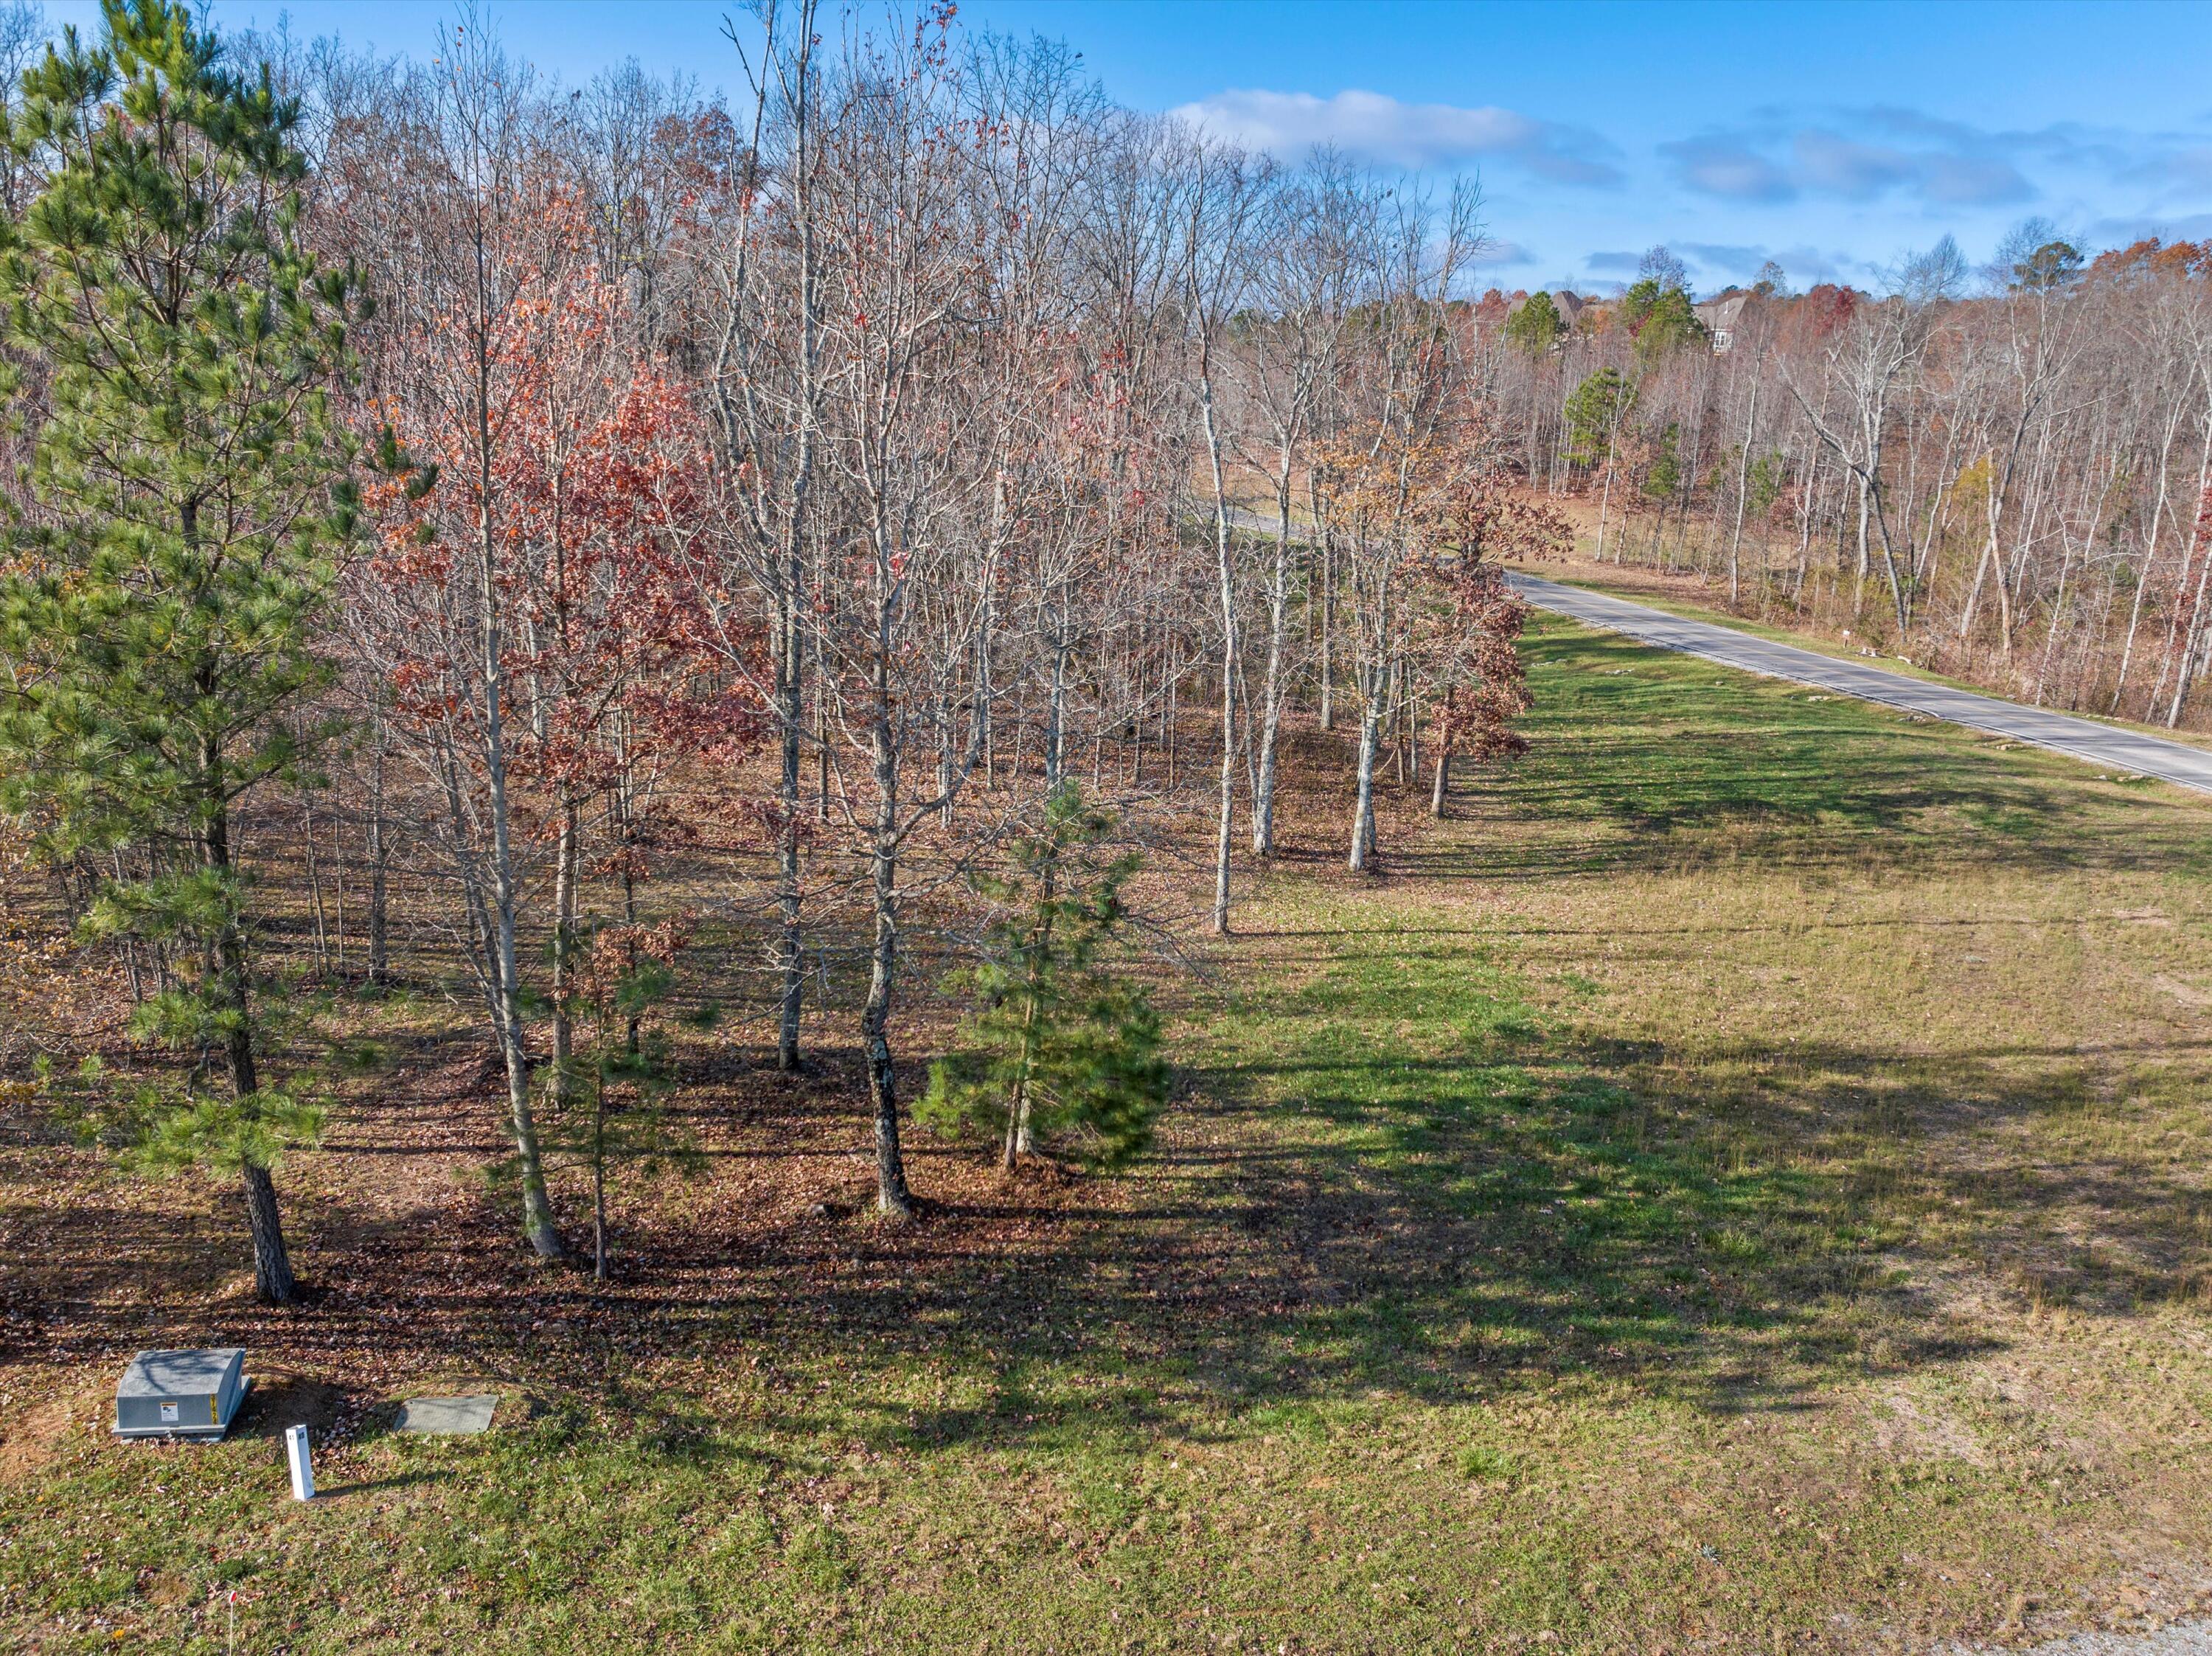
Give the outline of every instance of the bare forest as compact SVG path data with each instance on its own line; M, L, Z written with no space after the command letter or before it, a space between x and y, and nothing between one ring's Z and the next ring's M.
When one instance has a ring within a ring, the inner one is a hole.
M1494 291L1475 309L1484 344L1474 372L1515 434L1515 465L1545 497L1575 496L1587 546L1601 561L1697 572L1742 611L1805 624L2037 703L2167 725L2198 726L2206 638L2208 455L2212 455L2212 324L2203 247L2151 240L2091 256L2033 221L2017 230L1986 270L1972 270L1950 241L1901 260L1878 294L1826 284L1793 296L1778 274L1698 306L1677 325L1632 288L1626 301L1585 306L1571 325L1544 295L1542 323L1512 326L1524 306ZM1661 249L1645 290L1680 285Z
M523 1232L541 1257L568 1253L544 1141L586 1129L596 1192L613 1165L676 1149L639 1125L648 1027L670 1022L686 950L711 935L717 986L681 1001L787 1073L805 1066L810 1010L863 1056L879 1211L913 1216L902 1137L931 1054L902 1040L901 1004L945 959L1004 963L1053 931L1049 871L1032 931L1006 932L991 883L1079 799L1104 838L1206 875L1201 928L1230 936L1245 870L1277 852L1286 749L1297 729L1343 735L1316 780L1346 868L1376 861L1378 780L1443 810L1453 767L1512 749L1521 617L1497 560L1566 544L1565 522L1520 488L1455 302L1483 240L1475 193L1385 178L1326 155L1293 168L1107 101L1063 46L962 33L945 13L872 29L800 4L726 32L736 103L619 69L574 89L543 85L473 22L452 28L434 63L374 60L325 42L203 36L160 7L140 22L172 55L99 64L69 45L16 94L19 282L47 331L18 327L26 445L36 448L91 398L140 395L143 342L105 358L68 343L145 273L128 260L88 296L77 229L42 202L147 131L199 160L261 249L213 280L294 285L303 344L270 373L316 423L278 497L229 508L227 531L259 557L289 536L316 549L286 577L294 670L177 761L173 788L205 803L155 828L118 777L95 823L57 749L59 610L25 611L5 665L21 696L21 843L151 1034L188 1057L178 1156L239 1162L253 1201L262 1294L292 1294L268 1166L314 1113L256 1071L274 969L331 984L465 983L500 1082ZM157 537L182 520L185 570L108 572L204 606L205 501L228 498L235 400L216 395L184 488L97 433L70 440ZM70 567L62 476L30 467L17 501L27 591ZM207 230L131 223L191 281ZM306 930L278 943L256 907L279 883L305 901ZM52 1063L72 1037L31 1023L9 1035L10 1063ZM259 133L245 147L192 108L191 100L241 100ZM197 868L223 884L223 913L185 913L176 887ZM1165 949L1187 916L1179 896L1128 929ZM592 1017L617 1023L630 1072L588 1051ZM1005 1134L1007 1164L1038 1145L1023 1103ZM220 1114L206 1052L234 1053Z

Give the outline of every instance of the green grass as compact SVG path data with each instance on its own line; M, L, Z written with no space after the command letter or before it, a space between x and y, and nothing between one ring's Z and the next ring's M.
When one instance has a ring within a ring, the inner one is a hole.
M2212 1238L2205 1022L2212 805L1847 701L1827 701L1547 621L1531 629L1533 751L1514 769L1471 781L1447 823L1393 844L1379 883L1285 867L1260 884L1220 993L1187 990L1178 1034L1186 1091L1158 1156L1057 1228L1009 1228L961 1258L920 1263L854 1221L850 1267L798 1277L750 1268L744 1293L577 1311L441 1355L438 1374L491 1373L511 1400L488 1438L438 1442L385 1435L380 1412L325 1465L326 1503L288 1506L274 1440L124 1453L80 1430L33 1475L0 1485L0 1636L34 1649L224 1649L219 1592L238 1589L241 1651L1068 1650L1881 1649L2186 1605L2204 1546L2212 1345L2199 1291Z

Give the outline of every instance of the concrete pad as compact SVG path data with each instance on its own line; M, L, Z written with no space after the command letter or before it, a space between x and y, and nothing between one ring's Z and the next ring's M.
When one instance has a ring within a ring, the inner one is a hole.
M458 1396L418 1398L404 1402L396 1422L397 1431L428 1435L476 1435L489 1429L499 1398L497 1394L472 1394Z

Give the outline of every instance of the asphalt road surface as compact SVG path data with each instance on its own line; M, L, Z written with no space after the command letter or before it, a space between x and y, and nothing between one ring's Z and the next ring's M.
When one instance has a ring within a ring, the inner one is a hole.
M2212 794L2212 753L2141 732L2022 705L1907 676L1873 664L1834 658L1757 637L1717 624L1686 619L1616 597L1508 569L1508 579L1530 604L1656 646L1682 652L1727 666L1921 713L2014 741L2066 754L2108 772L2152 777Z
M2014 1647L2014 1656L2212 1656L2212 1623L2196 1622L2172 1624L2160 1630L2145 1632L2092 1631L2036 1646L2023 1652ZM1970 1656L1962 1648L1956 1656Z

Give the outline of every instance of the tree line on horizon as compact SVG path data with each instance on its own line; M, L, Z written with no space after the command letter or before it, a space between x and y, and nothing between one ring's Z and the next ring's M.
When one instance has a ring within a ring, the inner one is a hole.
M1978 272L1949 240L1899 263L1880 294L1827 282L1793 295L1778 268L1693 306L1680 262L1655 248L1638 283L1618 300L1584 303L1570 323L1549 296L1490 294L1469 306L1474 372L1515 438L1516 466L1537 492L1595 503L1590 549L1599 559L1692 572L1726 586L1731 603L1823 627L2032 701L2175 726L2201 722L2212 569L2212 246L2149 238L2090 256L2041 220L2026 221ZM1705 324L1726 301L1725 339Z

